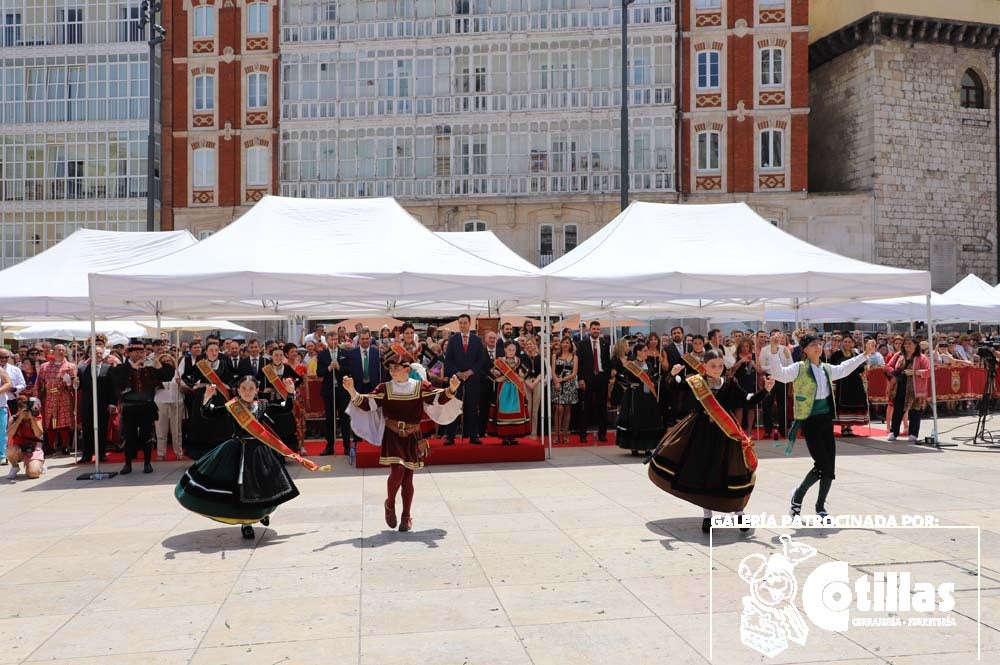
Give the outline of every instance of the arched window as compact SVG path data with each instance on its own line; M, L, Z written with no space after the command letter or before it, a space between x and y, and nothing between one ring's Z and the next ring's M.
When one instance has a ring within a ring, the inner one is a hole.
M193 161L194 171L193 186L196 188L211 188L215 186L215 152L213 148L198 148L193 151Z
M464 232L481 232L487 230L486 222L477 220L464 222Z
M697 133L697 171L718 171L720 168L719 158L720 152L720 136L719 132L713 131L705 131Z
M247 5L248 27L248 34L256 35L269 33L269 18L270 6L265 2L255 2Z
M268 75L265 73L250 73L247 77L247 108L263 108L267 106L268 92Z
M214 6L208 5L201 5L193 8L194 22L193 36L197 38L215 37L215 10Z
M761 131L760 138L760 169L778 169L782 168L783 162L783 134L781 130L773 129Z
M985 108L985 91L983 82L980 76L972 69L967 69L964 74L961 83L961 106L965 108L973 108L980 109Z
M195 77L194 81L195 103L194 107L196 111L208 111L214 109L214 76L210 75L200 75Z
M269 152L267 148L262 146L254 146L246 149L246 184L249 186L263 186L269 184L270 175L269 172Z

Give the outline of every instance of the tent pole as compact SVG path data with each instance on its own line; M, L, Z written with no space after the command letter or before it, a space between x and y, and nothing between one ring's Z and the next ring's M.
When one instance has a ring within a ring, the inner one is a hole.
M610 314L611 340L612 347L616 344L617 340L617 331L614 312Z
M927 327L929 350L931 389L933 427L930 439L930 443L934 445L939 445L938 438L938 421L937 398L934 356L933 327L931 301L931 297L929 293L926 298L927 316Z
M93 424L94 448L94 472L80 475L76 480L99 480L111 478L117 475L117 472L100 472L100 456L98 406L97 374L96 330L95 307L92 297L90 303L91 344L91 363L90 367L91 383L91 403Z
M156 335L155 339L159 340L161 336L162 314L157 307L156 318Z
M544 443L547 447L547 459L552 460L552 413L551 400L547 398L548 387L551 380L549 373L551 369L549 361L551 356L551 324L549 314L549 305L548 301L543 301L541 310L542 318L542 345L543 349L542 366L542 380L540 384L542 391L543 406L545 417L545 423L541 433Z

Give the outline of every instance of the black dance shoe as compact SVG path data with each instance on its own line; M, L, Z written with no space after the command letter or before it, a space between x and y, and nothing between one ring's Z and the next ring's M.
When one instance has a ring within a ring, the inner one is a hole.
M252 526L248 524L241 525L242 538L250 540L254 539L255 535Z
M126 460L125 464L119 473L119 475L129 475L132 471L132 464L130 460Z
M468 442L472 445L482 445L482 440L478 437L471 437Z
M401 520L398 528L399 532L408 532L412 530L412 519L407 516L402 516Z
M270 521L269 516L265 516L260 520L260 524L264 526L264 527L268 527L270 525Z
M143 469L143 473L146 474L152 473L154 469L153 468L151 464L152 463L146 462L145 461Z

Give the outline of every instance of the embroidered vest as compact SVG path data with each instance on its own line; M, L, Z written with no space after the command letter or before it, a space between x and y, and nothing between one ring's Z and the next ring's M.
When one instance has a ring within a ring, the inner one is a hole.
M816 393L818 386L808 361L799 361L799 372L793 382L794 395L793 416L794 420L805 420L812 414L814 406ZM826 363L821 363L821 367L826 374L830 391L830 397L833 401L835 411L835 394L830 365Z

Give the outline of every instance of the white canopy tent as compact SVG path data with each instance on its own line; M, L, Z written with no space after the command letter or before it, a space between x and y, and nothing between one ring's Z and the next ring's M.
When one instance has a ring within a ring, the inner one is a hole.
M783 322L806 321L817 323L855 321L886 323L923 320L927 317L926 297L913 296L909 297L831 304L818 306L808 305L797 310L766 310L766 320ZM941 323L968 321L988 321L1000 319L1000 306L976 305L960 301L945 295L931 292L931 310L934 322Z
M906 270L866 263L823 250L778 229L745 204L682 205L634 202L611 222L572 251L545 267L547 298L553 301L609 300L654 302L696 298L742 304L770 302L772 306L791 306L794 298L801 304L817 301L832 302L929 294L930 274L926 271Z
M995 288L974 274L969 274L943 294L946 296L966 302L973 303L1000 308L1000 292ZM966 320L999 320L997 319L977 319L971 318Z
M91 296L97 306L123 302L155 313L192 315L207 311L223 315L240 314L253 317L267 311L287 315L334 310L353 315L337 304L352 302L367 305L369 314L394 297L399 302L537 298L543 292L543 278L534 266L512 267L488 257L480 257L431 232L392 199L303 199L268 196L232 224L187 250L166 258L90 275Z
M164 319L159 322L148 320L136 321L116 319L95 320L94 325L96 332L108 334L116 332L127 337L149 337L155 335L158 328L162 332L220 330L248 333L254 333L255 331L226 320L204 320ZM69 319L67 320L43 320L19 321L8 324L7 329L16 339L85 339L91 335L91 322L81 320Z
M35 256L0 272L4 287L0 294L0 315L4 322L20 318L90 319L88 274L151 261L195 245L198 241L187 231L149 233L145 232L112 232L82 229L75 232L59 243ZM143 308L130 305L121 301L108 301L96 311L103 318L127 317L149 312Z

